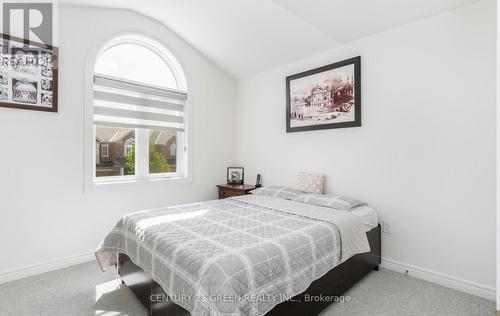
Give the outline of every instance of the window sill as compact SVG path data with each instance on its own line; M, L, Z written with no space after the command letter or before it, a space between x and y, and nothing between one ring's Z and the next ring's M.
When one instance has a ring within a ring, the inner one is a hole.
M100 188L120 186L149 185L167 185L192 184L193 182L191 177L173 176L175 177L164 177L142 178L138 179L108 180L93 181L89 187L94 188Z

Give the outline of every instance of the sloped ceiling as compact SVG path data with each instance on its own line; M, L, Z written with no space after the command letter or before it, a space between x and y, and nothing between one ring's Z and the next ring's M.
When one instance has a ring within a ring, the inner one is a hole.
M192 0L106 0L59 0L62 3L130 9L160 21L236 78L244 77L333 48L339 45L379 32L465 5L477 0L345 0L212 0L208 1Z

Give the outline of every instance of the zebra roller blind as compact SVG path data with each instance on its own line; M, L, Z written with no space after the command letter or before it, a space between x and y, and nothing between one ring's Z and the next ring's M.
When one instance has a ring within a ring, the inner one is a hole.
M95 126L101 126L125 128L160 129L174 131L184 131L185 125L184 121L187 96L186 92L160 87L146 85L139 83L103 75L95 74L94 79L93 91L94 93L94 110L93 117Z

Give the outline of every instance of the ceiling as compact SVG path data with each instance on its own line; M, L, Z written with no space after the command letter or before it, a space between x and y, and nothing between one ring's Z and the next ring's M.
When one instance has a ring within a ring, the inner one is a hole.
M59 2L93 6L130 9L160 21L236 78L244 77L333 48L357 39L467 4L477 0L351 0L212 0L208 1L192 0L61 0Z

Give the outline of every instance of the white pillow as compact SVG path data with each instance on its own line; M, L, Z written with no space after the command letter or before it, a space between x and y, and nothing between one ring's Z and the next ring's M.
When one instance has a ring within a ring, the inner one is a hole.
M299 172L298 176L298 180L297 189L303 192L309 193L313 193L322 194L324 190L325 178L326 178L324 174L319 174L303 172Z
M297 196L291 199L295 201L315 205L332 208L340 210L344 210L348 211L355 207L366 205L363 201L345 196L333 194L302 194L304 195Z

